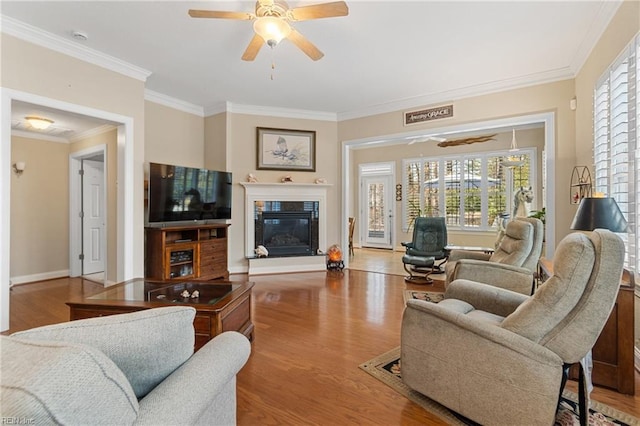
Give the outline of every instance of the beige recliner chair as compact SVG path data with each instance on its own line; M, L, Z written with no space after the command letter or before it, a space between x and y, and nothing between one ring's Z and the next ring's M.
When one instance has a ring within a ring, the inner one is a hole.
M554 260L554 274L530 297L500 288L467 280L456 280L448 286L443 301L438 304L409 299L403 316L401 336L402 379L408 386L464 416L483 425L512 424L553 425L558 401L569 366L583 359L595 343L610 314L617 296L623 266L624 248L622 240L611 231L598 229L590 233L573 233L564 238L559 245Z
M493 254L460 250L453 250L445 267L446 276L445 286L456 279L471 279L475 281L486 283L520 293L529 295L533 292L534 275L537 268L537 264L542 252L544 233L543 223L539 219L522 217L508 222L504 236L496 250Z

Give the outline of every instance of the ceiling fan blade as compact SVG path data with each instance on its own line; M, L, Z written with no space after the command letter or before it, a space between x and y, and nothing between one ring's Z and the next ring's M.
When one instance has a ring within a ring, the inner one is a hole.
M253 61L256 57L264 42L261 36L255 34L246 49L242 56L242 60L247 61Z
M313 60L316 61L322 58L325 55L314 45L300 33L296 30L292 28L290 34L286 37L299 48L308 56Z
M256 18L253 14L245 12L221 11L199 10L190 9L188 12L189 16L196 18L217 18L224 19L247 20L252 20Z
M347 4L343 1L336 1L338 2L333 2L307 6L290 9L287 14L290 19L296 21L300 21L324 18L343 16L348 15L349 10Z

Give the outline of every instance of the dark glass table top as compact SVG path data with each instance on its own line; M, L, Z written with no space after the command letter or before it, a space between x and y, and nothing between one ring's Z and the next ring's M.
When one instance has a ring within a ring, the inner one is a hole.
M85 300L148 302L154 302L184 304L204 304L209 305L214 304L243 285L241 283L219 282L177 281L166 282L141 279L134 279L107 289L102 292L86 298Z

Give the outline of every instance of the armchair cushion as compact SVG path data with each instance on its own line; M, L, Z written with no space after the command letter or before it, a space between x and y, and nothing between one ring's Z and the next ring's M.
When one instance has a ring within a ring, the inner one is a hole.
M99 350L109 357L122 371L130 383L137 397L141 398L169 375L193 354L194 340L193 322L196 312L194 308L178 307L168 307L147 310L129 314L88 319L80 321L75 321L37 328L12 334L19 339L59 341L86 344ZM162 350L149 350L149 348L162 348Z
M106 424L133 424L140 408L132 388L124 375L112 361L101 352L86 345L63 342L24 340L0 335L0 344L2 359L1 401L3 414L15 418L33 419L34 424Z

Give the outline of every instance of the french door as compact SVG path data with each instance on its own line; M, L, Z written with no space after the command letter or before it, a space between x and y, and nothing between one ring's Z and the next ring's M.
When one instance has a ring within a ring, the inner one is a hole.
M392 242L391 237L392 233L393 205L391 189L392 189L393 175L383 175L379 176L361 176L361 187L362 191L360 228L361 242L363 247L386 248L392 248Z

